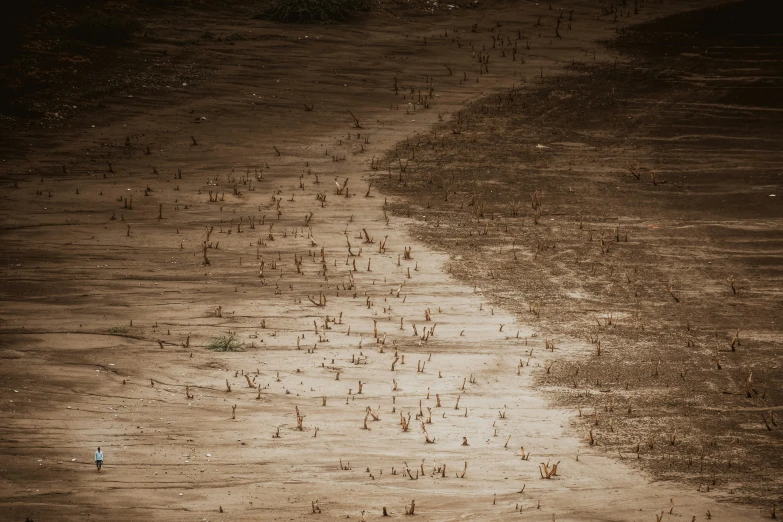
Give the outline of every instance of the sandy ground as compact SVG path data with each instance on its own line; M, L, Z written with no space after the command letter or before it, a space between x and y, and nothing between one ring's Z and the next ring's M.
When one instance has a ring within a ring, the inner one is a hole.
M783 214L779 206L781 151L779 62L766 58L781 53L783 41L759 26L755 12L765 4L756 0L679 14L634 26L611 45L624 53L625 62L595 65L583 59L564 67L567 74L480 99L459 112L458 122L441 123L429 135L402 144L380 162L394 166L416 154L405 174L378 172L374 179L381 190L394 195L388 210L394 215L415 216L412 235L448 253L450 274L479 287L488 300L523 318L546 338L553 357L538 375L541 389L558 404L574 411L573 434L591 439L610 454L631 456L630 463L663 479L677 479L691 488L717 490L731 500L768 507L780 502L783 439L776 420L781 404L781 284L783 280Z
M290 520L312 518L380 519L383 506L396 518L415 500L415 516L430 520L497 519L511 515L527 520L653 520L663 512L663 520L752 520L763 515L756 509L718 502L710 495L655 482L565 432L571 413L551 408L534 387L532 373L547 364L543 339L532 327L483 301L477 290L449 277L445 254L430 250L407 235L406 220L384 215L384 196L367 185L373 159L447 118L469 100L538 75L555 74L576 55L592 52L595 40L612 36L616 25L589 1L555 6L573 14L573 28L553 39L555 15L545 4L498 5L406 20L380 10L360 25L286 28L257 20L214 31L254 31L265 36L237 42L212 81L166 94L154 93L109 101L111 109L91 116L69 130L19 136L3 164L2 235L2 399L0 517L9 520L140 520ZM484 75L475 56L500 32L513 42L525 30L517 60L493 56ZM241 353L214 353L203 348L212 339L231 331L246 345ZM708 2L649 6L626 20L636 22ZM103 471L97 474L91 459L97 445L107 454ZM541 479L540 463L560 464L551 480ZM610 63L615 58L598 49L595 60ZM403 432L400 416L412 422ZM297 430L296 407L304 418Z

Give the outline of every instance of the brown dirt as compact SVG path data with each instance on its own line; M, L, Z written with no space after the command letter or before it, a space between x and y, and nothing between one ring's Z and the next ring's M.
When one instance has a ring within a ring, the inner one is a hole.
M780 62L768 59L781 53L780 33L758 24L757 13L765 10L764 2L745 3L676 16L635 27L611 46L628 53L619 64L601 65L580 61L567 66L565 76L482 99L417 144L415 164L402 175L379 176L383 186L404 198L391 209L405 215L425 216L415 235L451 253L451 273L484 289L496 303L536 324L554 342L553 360L540 379L555 401L580 412L572 425L577 436L590 433L610 453L632 454L632 463L662 478L684 480L695 488L719 489L735 499L766 505L780 501L782 435L773 421L781 408L780 289L782 275L780 176L782 130L780 124ZM685 26L700 36L679 38ZM399 163L394 153L383 163ZM721 27L730 27L734 33L727 37ZM412 156L412 146L401 153Z
M622 26L713 2L645 6L637 16L628 8L616 23L591 2L572 1L556 5L490 3L475 10L441 7L431 14L415 5L386 3L349 24L298 28L253 20L226 9L164 10L147 25L160 41L175 41L184 31L255 35L230 44L211 40L182 50L182 67L207 71L175 89L157 81L97 95L103 110L67 115L50 130L36 118L26 131L12 122L3 140L2 257L0 261L1 337L0 519L73 520L89 517L116 520L243 520L379 518L384 505L397 517L414 498L418 518L496 520L511 513L532 520L651 520L664 510L668 520L713 517L741 521L768 515L769 510L716 502L730 496L724 487L707 493L660 483L605 452L603 431L597 448L568 433L573 411L554 408L536 388L551 367L556 377L585 350L583 342L559 340L554 354L544 352L543 337L557 326L563 338L576 331L577 320L549 322L556 309L567 318L574 304L539 301L540 317L520 316L518 277L509 282L507 300L484 275L494 264L469 274L464 230L450 224L459 211L443 212L438 251L411 236L408 230L430 230L432 211L412 196L428 193L437 198L422 173L426 161L451 149L418 147L405 181L422 184L411 196L411 216L428 215L428 226L383 212L384 196L368 185L376 161L429 136L440 118L450 122L467 101L517 86L526 94L540 70L546 81ZM755 364L751 350L767 350L778 331L743 318L739 351L721 356L728 370ZM594 162L593 206L603 204L622 167L581 145L572 161ZM483 75L475 56L500 32L512 40L524 30L530 45L513 60L496 48ZM759 311L773 286L735 271L743 289L735 301ZM437 134L458 144L465 165L481 157L466 138L479 129L480 104L465 112L471 123L459 135ZM649 287L640 326L663 329L664 301ZM215 353L204 346L231 331L246 345L243 352ZM131 48L139 59L125 65L134 75L148 55L162 54L158 41L140 40ZM539 256L583 275L590 266L556 261L565 238ZM623 223L629 242L654 242L653 229ZM754 367L754 379L768 385L767 401L776 400L773 371ZM555 39L555 16L574 9L572 29ZM764 241L777 216L771 210L766 222L745 217ZM675 286L683 306L701 302L680 278ZM475 161L477 188L490 186L488 164ZM569 210L558 225L586 244ZM558 474L548 481L539 477L539 462L559 462ZM432 407L429 445L415 415ZM99 475L90 460L98 444L106 451L106 464ZM636 245L635 251L652 278L653 254ZM649 186L620 179L629 191L651 198ZM660 218L664 204L647 209L665 232L673 220ZM603 303L626 327L622 301ZM462 260L449 260L451 237L460 239ZM596 64L612 64L615 56L596 47ZM546 188L542 197L547 220L556 204ZM505 138L500 117L489 139L499 144ZM589 227L618 212L590 213ZM482 282L481 292L447 272ZM411 412L411 428L401 430L399 414ZM367 407L381 414L363 429ZM543 158L556 165L551 138ZM587 197L588 177L572 188ZM525 230L547 236L526 217ZM295 406L304 414L303 430L297 429ZM406 245L412 247L412 259L399 259ZM657 416L653 401L640 415ZM611 339L603 361L615 357ZM675 186L673 176L654 195ZM493 153L492 164L502 168L504 159ZM571 284L566 274L550 283ZM390 369L396 352L406 357ZM522 461L520 445L534 457ZM348 192L334 188L348 178ZM649 168L641 153L632 159ZM321 292L327 306L314 306ZM317 499L322 514L310 514ZM445 463L445 479L434 472ZM624 242L609 255L620 257Z

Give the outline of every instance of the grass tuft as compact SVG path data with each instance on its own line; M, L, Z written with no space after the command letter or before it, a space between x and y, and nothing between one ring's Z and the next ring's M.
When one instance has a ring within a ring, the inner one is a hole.
M244 345L237 337L236 332L229 332L228 334L212 339L206 347L209 350L219 352L234 352L243 351Z
M105 330L107 334L111 335L115 335L122 336L129 334L129 329L126 325L116 326L110 327Z

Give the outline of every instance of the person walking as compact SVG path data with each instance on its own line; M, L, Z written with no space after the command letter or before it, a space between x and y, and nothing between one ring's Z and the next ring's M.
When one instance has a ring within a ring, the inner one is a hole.
M104 457L103 452L102 452L100 447L99 446L97 450L95 453L95 461L98 472L100 473L103 462Z

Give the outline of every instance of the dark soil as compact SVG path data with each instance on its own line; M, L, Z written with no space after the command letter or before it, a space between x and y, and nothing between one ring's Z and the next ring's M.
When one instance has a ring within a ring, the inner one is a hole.
M223 2L192 5L188 2L140 1L117 5L94 1L54 2L43 0L14 6L3 23L15 29L0 53L0 128L10 134L23 130L33 131L68 127L86 114L107 109L107 96L126 97L146 92L181 90L183 86L205 78L218 62L214 54L206 61L193 59L192 47L221 44L222 50L230 51L232 43L227 34L211 33L235 11L250 13L239 3L227 4Z
M781 285L783 281L783 212L780 205L783 128L780 112L783 96L780 22L770 15L774 2L750 1L679 15L636 27L608 44L628 58L611 66L594 65L589 55L565 68L559 77L528 77L526 87L480 100L434 132L402 143L380 166L375 181L397 197L387 205L394 213L418 218L415 234L452 255L451 273L478 286L499 305L537 324L547 343L530 339L531 350L552 349L557 359L540 374L541 384L557 403L574 409L573 429L592 443L664 479L680 479L695 489L716 490L725 498L768 506L781 498L783 459L783 354L781 350Z
M89 114L110 109L109 99L116 100L142 94L166 95L203 82L234 54L236 43L260 40L270 35L259 34L258 23L252 21L273 4L271 0L224 0L205 2L190 0L134 0L118 4L97 0L33 0L12 5L0 22L0 130L7 135L70 127ZM436 10L425 0L396 1L383 3L383 11L407 19ZM349 23L356 23L367 17L368 4L356 1L345 14Z

